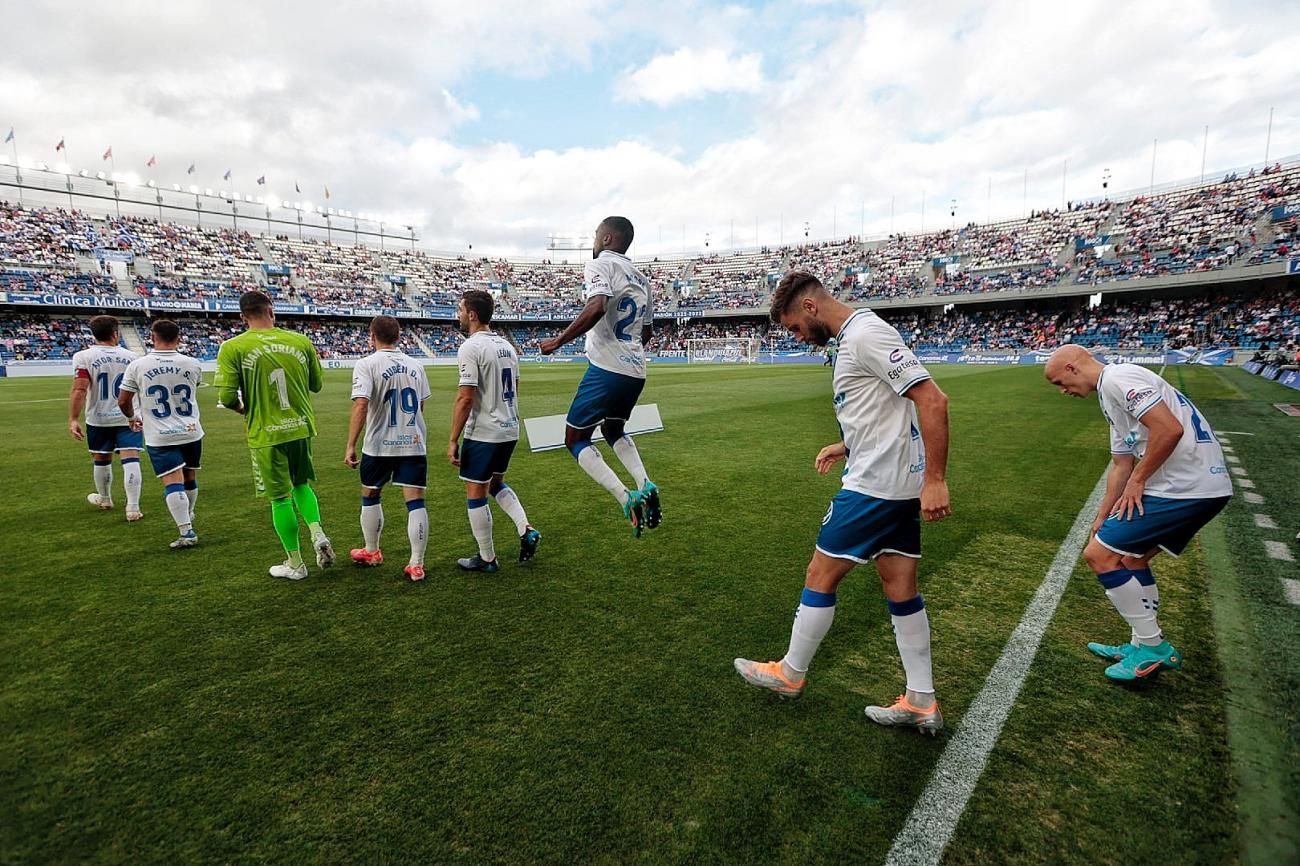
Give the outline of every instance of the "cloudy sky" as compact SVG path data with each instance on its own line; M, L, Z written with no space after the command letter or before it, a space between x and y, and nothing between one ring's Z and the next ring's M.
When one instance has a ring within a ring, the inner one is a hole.
M30 0L7 11L0 67L0 134L14 127L21 157L55 162L57 141L65 139L69 163L94 169L110 143L120 169L156 158L159 183L184 182L191 161L200 185L220 186L225 169L233 169L234 188L292 198L295 180L319 203L327 184L338 207L417 219L426 247L539 255L550 232L587 232L606 213L624 213L638 225L637 254L740 246L811 237L921 229L949 225L954 199L959 223L1058 205L1065 199L1097 196L1107 169L1113 190L1144 188L1150 183L1154 139L1156 184L1199 175L1207 124L1209 172L1263 160L1270 107L1275 107L1270 154L1300 154L1300 64L1295 63L1300 2L1117 2L845 3L823 0L759 4L538 0L336 3L146 0L71 4Z

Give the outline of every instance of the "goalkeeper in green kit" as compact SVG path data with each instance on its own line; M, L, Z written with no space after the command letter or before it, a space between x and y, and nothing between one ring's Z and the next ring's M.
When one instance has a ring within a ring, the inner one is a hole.
M221 344L218 354L216 383L218 403L245 416L246 438L251 454L257 494L270 498L274 527L288 557L284 563L270 567L270 576L301 580L309 574L300 549L298 515L307 525L312 537L318 567L327 568L335 563L335 553L322 527L317 497L308 483L315 479L311 444L317 433L310 394L322 389L322 367L313 344L306 336L275 327L272 299L261 291L249 291L240 296L240 318L247 324L247 331Z

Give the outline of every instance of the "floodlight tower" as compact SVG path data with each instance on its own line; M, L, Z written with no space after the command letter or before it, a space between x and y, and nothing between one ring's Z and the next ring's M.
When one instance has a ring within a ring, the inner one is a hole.
M589 235L584 235L580 233L552 233L547 236L546 250L549 254L557 252L564 253L574 252L579 254L592 248L593 238Z

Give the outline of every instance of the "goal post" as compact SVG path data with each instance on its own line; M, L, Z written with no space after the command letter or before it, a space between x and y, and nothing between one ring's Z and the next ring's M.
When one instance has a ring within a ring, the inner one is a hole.
M687 340L687 359L689 363L755 363L759 360L760 348L760 340L756 337L734 337L730 338L695 338Z

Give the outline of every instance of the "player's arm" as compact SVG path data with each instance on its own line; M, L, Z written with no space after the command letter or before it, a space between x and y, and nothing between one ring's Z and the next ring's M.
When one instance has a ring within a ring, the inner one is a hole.
M1116 505L1122 519L1128 519L1135 511L1139 516L1144 514L1142 500L1146 482L1159 469L1172 453L1184 434L1184 427L1162 400L1155 403L1138 418L1139 422L1147 428L1147 446L1142 459L1138 462L1129 476Z
M363 396L353 397L353 403L350 418L348 436L345 449L344 464L354 469L358 465L359 461L356 454L356 444L364 426L368 411L369 399Z
M946 471L949 443L948 398L932 379L926 378L905 391L903 396L913 401L916 406L925 452L925 467L921 497L921 511L927 521L939 520L951 514L949 493L946 481Z
M609 300L609 295L598 294L589 298L580 314L559 336L542 341L539 348L543 355L550 355L566 344L582 336L592 329L601 319L605 314Z
M218 404L241 414L245 414L246 408L240 398L239 387L240 382L239 369L239 361L234 351L230 349L227 343L223 343L219 349L215 384L218 391L217 396Z
M313 344L308 340L309 351L308 352L308 362L309 390L313 393L320 393L323 387L323 369L317 352Z
M1133 453L1112 453L1112 461L1107 474L1105 492L1092 527L1092 533L1096 533L1109 515L1113 513L1115 507L1134 469L1135 459Z
M142 428L142 419L137 416L135 410L139 402L137 390L138 386L132 371L129 367L119 388L117 405L120 410L129 421L129 428L138 433Z
M453 405L452 417L447 455L450 464L456 466L460 465L459 458L459 440L472 409L475 396L478 386L461 384L458 388L458 393Z
M90 382L88 374L82 375L84 370L78 370L73 382L70 394L69 407L68 429L71 436L78 441L84 440L84 435L80 423L81 416L84 409L88 394Z

